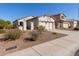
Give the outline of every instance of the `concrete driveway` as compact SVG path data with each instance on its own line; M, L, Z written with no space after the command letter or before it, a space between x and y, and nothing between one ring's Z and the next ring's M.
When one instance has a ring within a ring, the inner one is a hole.
M59 30L56 29L52 31L62 33L67 34L68 34L68 36L62 37L55 40L49 41L35 46L28 48L26 48L26 49L15 52L5 55L8 56L73 56L75 53L79 48L79 31L73 31Z

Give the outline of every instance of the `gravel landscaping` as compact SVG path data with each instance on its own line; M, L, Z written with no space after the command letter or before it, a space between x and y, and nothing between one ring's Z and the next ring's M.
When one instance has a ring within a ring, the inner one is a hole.
M8 53L9 53L20 50L26 48L36 45L46 42L51 40L55 40L54 39L66 36L66 34L64 34L53 32L54 33L50 32L42 32L37 38L37 40L33 41L28 40L26 39L29 35L30 31L27 31L23 33L19 39L11 41L0 41L0 47L1 45L0 50L0 55L4 55Z

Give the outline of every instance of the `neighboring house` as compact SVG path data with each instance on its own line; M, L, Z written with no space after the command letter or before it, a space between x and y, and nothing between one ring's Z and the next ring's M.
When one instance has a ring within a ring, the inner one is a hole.
M14 26L20 29L21 30L33 30L39 26L41 25L45 27L46 30L50 31L56 28L57 29L72 29L78 27L79 29L79 21L68 19L66 19L66 16L62 13L54 15L50 15L36 16L35 17L33 16L25 17L17 20L13 22Z
M62 25L64 29L67 29L71 27L71 22L69 21L63 21L63 24Z
M72 29L78 27L78 23L79 21L72 19L68 19L65 17L67 16L62 13L59 14L53 15L51 16L54 17L55 23L55 28L60 29Z
M37 27L41 25L45 27L46 30L50 31L54 29L55 29L55 22L53 18L47 15L43 15L43 16L34 17L32 16L26 17L13 22L15 27L19 28L21 30L33 30Z
M63 21L63 28L68 29L70 28L71 29L77 28L78 26L78 22L79 21L75 20L71 19L73 20L67 20Z
M63 28L66 29L73 29L76 25L76 23L74 21L70 20L66 20L64 21L63 22Z
M57 29L62 28L63 28L63 21L67 20L66 19L66 17L63 13L59 13L61 14L51 15L51 17L54 17L55 21L55 28L59 28Z
M79 28L79 21L77 20L74 22L76 23L75 27L78 28Z

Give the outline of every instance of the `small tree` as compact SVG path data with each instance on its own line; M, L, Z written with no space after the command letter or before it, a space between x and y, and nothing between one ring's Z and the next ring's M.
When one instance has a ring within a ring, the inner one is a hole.
M39 33L43 33L41 32L45 31L45 27L41 25L42 26L38 26L36 29Z
M3 29L7 29L11 27L12 26L10 21L6 21L2 19L0 19L0 28Z

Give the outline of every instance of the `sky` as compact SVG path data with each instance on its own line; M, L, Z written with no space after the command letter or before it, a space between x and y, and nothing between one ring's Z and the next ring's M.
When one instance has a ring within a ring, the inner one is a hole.
M52 15L53 14L64 13L68 19L72 19L79 20L79 4L75 3L0 3L0 18L3 19L13 21L22 17L29 16L38 16L46 14Z

